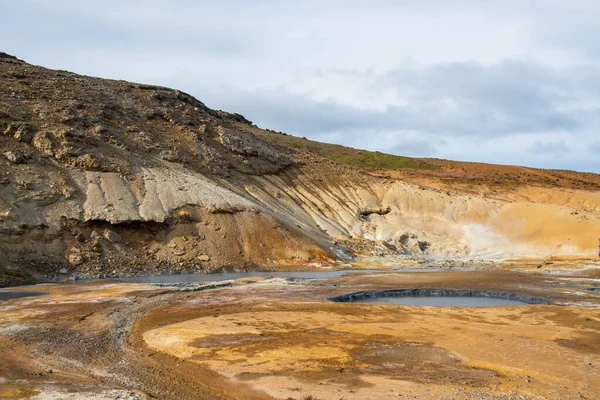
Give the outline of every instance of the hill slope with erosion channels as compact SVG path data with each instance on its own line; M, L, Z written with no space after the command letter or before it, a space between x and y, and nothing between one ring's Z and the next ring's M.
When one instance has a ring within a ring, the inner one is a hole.
M0 63L0 285L22 283L38 278L76 273L82 276L108 276L172 272L213 271L223 267L277 269L343 262L350 256L371 252L436 257L506 257L564 255L594 256L600 235L600 180L598 175L391 156L318 143L259 128L240 115L213 110L186 93L162 87L95 78L33 66L1 52Z

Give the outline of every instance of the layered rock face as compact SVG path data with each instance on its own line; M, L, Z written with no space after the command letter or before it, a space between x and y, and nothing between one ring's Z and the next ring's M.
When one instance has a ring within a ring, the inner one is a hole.
M210 270L229 265L237 267L276 264L292 264L327 257L326 235L320 235L318 242L305 236L297 225L285 226L278 223L276 216L254 201L227 188L240 177L276 174L295 165L291 150L262 141L246 131L233 127L234 123L250 124L242 116L212 110L186 93L164 88L84 77L61 71L53 71L27 64L13 58L0 58L0 145L2 149L0 160L0 255L3 266L19 277L19 266L42 272L81 270L93 275L192 270Z
M599 190L570 189L557 192L549 188L520 186L519 191L478 196L473 191L429 185L334 162L309 151L290 146L280 134L261 130L240 115L212 110L188 94L168 88L94 78L34 66L2 53L0 62L0 284L23 282L33 278L77 272L85 276L109 276L145 273L212 271L221 268L286 268L346 261L353 250L359 252L365 242L381 243L386 252L434 256L505 256L562 254L591 255L598 248L600 196Z

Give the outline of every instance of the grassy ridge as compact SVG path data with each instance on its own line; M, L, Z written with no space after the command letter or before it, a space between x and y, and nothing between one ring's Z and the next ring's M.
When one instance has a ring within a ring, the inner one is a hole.
M323 143L284 134L271 132L267 134L258 130L257 134L267 141L274 141L281 145L291 148L305 150L336 162L363 168L374 169L402 169L406 168L417 169L439 169L438 166L428 163L422 159L387 154L376 151L359 150L339 145Z

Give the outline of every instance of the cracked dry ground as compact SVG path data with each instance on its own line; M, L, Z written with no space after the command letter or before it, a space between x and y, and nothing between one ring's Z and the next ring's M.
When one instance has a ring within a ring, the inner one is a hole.
M44 284L23 289L47 291L48 295L0 302L0 398L32 398L291 399L363 399L411 398L492 399L545 399L600 398L600 293L585 289L599 280L594 272L555 276L509 271L442 272L349 274L339 278L320 281L258 278L238 280L225 287L195 292L181 291L192 286L161 286L100 281L74 284ZM326 297L358 290L405 287L490 289L549 299L556 304L481 308L415 307L327 302Z

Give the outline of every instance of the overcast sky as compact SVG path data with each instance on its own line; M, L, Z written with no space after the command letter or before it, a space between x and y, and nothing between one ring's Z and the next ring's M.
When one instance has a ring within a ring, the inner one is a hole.
M169 86L192 94L210 107L243 114L258 125L317 140L397 154L600 172L600 1L566 0L360 1L286 1L282 0L260 1L55 1L0 0L0 50L35 64L89 75Z

